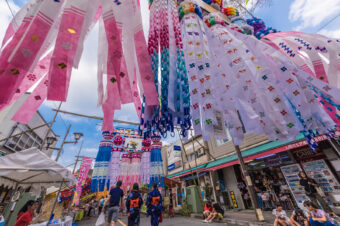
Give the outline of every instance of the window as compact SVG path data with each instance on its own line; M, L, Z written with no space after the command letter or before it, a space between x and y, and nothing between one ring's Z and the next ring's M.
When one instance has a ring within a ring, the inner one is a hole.
M19 151L27 149L32 147L36 147L38 148L40 147L42 143L42 139L33 131L30 131L18 136L10 138L5 144L6 147L14 151ZM17 134L29 129L30 128L24 125L20 125L14 130L13 134Z
M189 154L188 157L188 162L195 161L195 157L197 159L205 155L206 154L204 148L202 147L200 148L194 152Z

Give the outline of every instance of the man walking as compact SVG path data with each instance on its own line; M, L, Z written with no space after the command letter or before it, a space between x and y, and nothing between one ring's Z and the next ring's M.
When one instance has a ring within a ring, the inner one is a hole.
M153 190L149 193L146 204L147 206L147 212L148 216L151 215L151 226L158 226L160 217L162 212L162 198L160 193L158 190L156 182L153 186Z
M106 226L110 226L111 222L112 224L112 226L115 226L115 224L118 220L118 217L120 205L124 194L123 190L120 188L122 184L122 182L120 181L118 181L115 188L111 189L107 200L105 203L104 207L104 211L106 208Z
M127 210L128 214L128 226L139 226L140 222L140 210L143 203L142 197L140 193L139 192L139 188L138 183L135 183L133 186L133 190L132 190L127 198L126 205Z

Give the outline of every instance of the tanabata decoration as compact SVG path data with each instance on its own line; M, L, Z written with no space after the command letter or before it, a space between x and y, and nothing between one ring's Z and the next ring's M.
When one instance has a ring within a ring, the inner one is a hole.
M153 153L153 158L151 157L152 147L150 138L143 139L143 133L141 137L138 130L130 129L117 129L112 133L105 131L102 133L105 140L101 142L95 165L94 173L92 178L91 191L102 191L99 189L108 189L115 186L118 180L122 181L123 189L127 188L135 183L144 184L150 184L151 177L155 178L151 181L160 183L161 186L164 186L164 179L160 179L163 177L160 136L156 137ZM111 154L108 158L108 151L110 148L103 148L111 145ZM151 166L151 159L155 161ZM109 140L113 138L113 142Z
M109 168L109 164L111 160L111 153L113 145L112 141L109 141L113 138L112 133L111 135L109 131L103 131L103 136L104 140L100 142L99 149L95 162L91 180L91 192L95 192L99 191L101 192L105 190L105 187L108 191L110 185Z
M185 64L183 54L181 33L175 0L165 1L167 0L155 0L151 2L150 11L150 24L148 44L148 49L151 56L153 74L155 79L156 87L159 92L161 104L159 108L155 106L151 108L143 105L142 110L141 125L140 129L144 129L146 137L149 137L152 133L157 132L165 137L168 131L174 133L174 126L179 125L182 130L182 135L185 136L187 131L190 127L190 103L189 90ZM158 74L159 68L161 73L161 83L158 82Z
M247 132L259 133L264 132L270 140L294 140L297 135L303 133L312 148L316 147L316 143L313 139L316 133L313 130L320 134L326 134L330 133L336 124L327 114L316 101L313 90L307 86L309 86L327 96L330 101L339 103L339 98L340 90L333 88L321 81L314 79L307 73L296 66L277 50L266 44L251 37L232 30L218 22L209 27L213 34L211 45L214 52L218 55L224 53L226 57L217 57L224 60L219 62L220 66L228 66L222 71L229 71L226 82L226 88L231 91L244 124ZM214 17L219 20L218 15L212 15L208 18ZM218 42L214 42L214 38L218 38ZM225 60L230 63L225 64Z
M111 153L111 157L109 165L109 178L110 188L115 187L120 173L120 168L121 154L124 150L123 146L124 144L124 138L117 132L113 132L113 147Z
M39 86L25 104L35 107L26 108L24 113L18 113L14 119L21 122L26 123L45 99L60 101L66 101L71 76L72 68L78 68L83 49L83 44L85 39L98 20L99 22L98 75L98 105L102 106L104 114L103 130L113 131L113 119L114 111L120 108L121 104L134 103L137 111L140 115L141 109L141 96L143 96L146 106L158 106L159 104L147 47L143 32L139 2L135 0L128 0L123 2L108 0L67 0L49 1L31 0L22 8L12 21L7 30L2 45L0 57L0 108L4 108L17 99L30 88L43 76L47 73L44 83L48 87ZM104 93L103 80L104 73L107 78L106 94Z
M191 114L195 135L200 135L202 134L205 140L209 139L211 134L213 134L214 130L213 126L217 124L215 113L219 110L219 105L216 93L218 91L213 88L215 82L214 77L216 72L210 50L208 45L208 41L205 32L205 28L202 19L202 13L199 7L195 4L191 2L182 2L179 8L179 13L181 21L182 36L184 41L185 60L186 64L189 81L191 104Z
M340 89L340 40L330 38L317 34L309 34L292 31L265 35L261 40L279 50L286 55L287 58L308 73L321 80ZM319 97L319 101L324 107L324 108L336 123L340 126L340 116L336 109L339 110L339 107L325 98L324 94L318 92L314 94Z
M258 18L254 17L255 18L249 19L248 18L247 23L254 28L254 36L259 39L260 39L264 36L272 33L276 33L279 32L278 30L271 27L266 27L264 21Z
M231 6L227 6L229 7L226 7L221 10L230 20L232 24L230 27L231 29L236 30L242 33L250 35L254 34L254 30L253 27L248 25L246 20L239 14L238 9L235 8ZM234 25L236 26L231 26Z
M206 4L210 5L215 8L215 9L220 10L222 6L222 0L203 0Z
M151 154L151 139L149 138L147 138L143 140L143 145L142 149L143 155L142 153L141 168L141 183L144 184L149 184L150 182L151 162L150 164Z
M130 186L130 172L131 156L129 152L125 151L124 151L121 156L120 170L118 180L122 182L122 186L125 187L127 187L129 184Z
M150 158L151 170L149 187L152 187L154 183L158 184L158 186L163 187L165 187L164 174L163 169L163 165L161 151L162 147L161 136L157 135L153 135L151 138L152 142L151 159Z

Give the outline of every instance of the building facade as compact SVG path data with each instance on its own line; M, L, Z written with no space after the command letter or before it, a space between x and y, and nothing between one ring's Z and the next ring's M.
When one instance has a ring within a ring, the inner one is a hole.
M47 123L46 121L39 112L40 111L36 112L31 120L28 124L24 124L18 123L12 120L12 118L20 107L25 101L28 98L29 94L25 94L15 102L11 105L0 111L0 140L2 140L0 143L0 154L4 155L27 149L32 147L36 147L40 148L42 143L45 136L48 131L48 125L22 134L14 137L10 137L12 136L34 128ZM44 148L43 150L47 155L51 157L54 149L48 149ZM54 133L52 129L48 135L48 136L58 138ZM49 147L54 148L57 142L55 142ZM9 137L12 138L5 139Z
M315 138L319 145L313 153L310 149L306 141L302 135L298 136L294 141L281 142L277 141L270 142L264 134L246 134L240 149L255 188L258 203L263 210L272 210L277 202L281 203L286 210L293 210L296 205L302 207L303 200L309 199L304 192L304 188L299 185L299 180L298 173L303 171L310 177L316 180L318 184L322 189L326 200L335 212L339 212L340 200L340 166L339 145L337 142L328 140L325 135L320 135ZM227 208L234 209L247 209L252 208L250 197L246 184L245 179L239 164L234 145L229 135L227 138L222 140L212 138L206 143L200 140L202 144L207 144L203 156L199 149L202 146L193 146L191 140L185 144L186 154L182 151L183 165L183 170L175 173L168 173L168 178L177 179L182 182L182 188L192 184L193 178L187 164L191 163L195 180L199 176L198 183L207 196L207 189L210 185L212 190L209 196L218 201Z

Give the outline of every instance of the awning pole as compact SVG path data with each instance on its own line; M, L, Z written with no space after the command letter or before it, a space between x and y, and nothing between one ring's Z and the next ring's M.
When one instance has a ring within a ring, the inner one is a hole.
M7 207L9 210L9 214L6 220L5 221L5 225L8 226L8 224L12 216L13 211L11 211L12 207L13 204L16 202L11 203L13 202L11 202L13 195L17 192L18 188L19 182L17 182L14 190L14 193L12 193L9 204L8 203ZM10 204L12 203L12 205Z
M53 213L55 209L56 204L59 196L61 192L62 186L64 182L64 178L60 184L60 186L57 194L56 195L56 196L53 207L51 211L50 216L49 218L46 226L48 226L50 223Z

